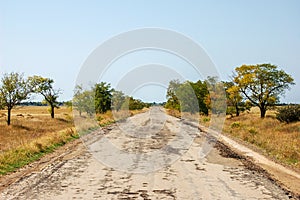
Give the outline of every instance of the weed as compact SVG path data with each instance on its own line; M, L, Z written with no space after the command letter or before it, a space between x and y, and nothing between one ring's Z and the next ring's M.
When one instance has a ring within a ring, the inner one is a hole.
M205 123L210 121L210 118L208 117L203 117L202 121Z
M230 127L233 128L240 128L241 124L240 122L233 122Z
M255 128L251 127L252 128L248 129L249 133L253 136L257 134L258 133Z

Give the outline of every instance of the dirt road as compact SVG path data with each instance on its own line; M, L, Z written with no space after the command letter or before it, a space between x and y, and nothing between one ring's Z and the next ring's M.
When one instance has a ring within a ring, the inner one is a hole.
M35 167L28 167L26 173L21 171L23 177L1 190L0 199L289 199L289 195L262 173L248 166L242 160L231 157L237 157L219 142L204 159L199 159L199 151L203 143L204 134L200 133L198 129L185 123L181 120L167 115L159 108L153 108L148 112L133 116L126 121L94 132L83 137L84 145L78 142L73 145L69 144L64 147L64 151L60 151L56 157L45 158L35 164Z

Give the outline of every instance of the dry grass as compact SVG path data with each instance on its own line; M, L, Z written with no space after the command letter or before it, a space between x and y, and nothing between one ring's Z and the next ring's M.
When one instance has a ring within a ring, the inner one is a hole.
M127 118L136 114L145 112L149 110L148 108L144 108L141 110L129 110L131 111L125 110L121 110L117 112L107 111L106 113L102 114L97 114L96 118L100 126L105 126L120 120L123 120Z
M7 127L6 120L6 116L0 117L0 152L6 151L31 142L32 141L44 136L50 135L56 132L64 129L73 127L71 112L69 109L63 107L56 110L55 119L51 119L46 107L39 107L29 106L27 107L18 107L17 109L13 109L12 112L11 125ZM1 111L1 113L5 113L5 111Z
M4 174L24 165L39 158L45 153L53 151L56 147L61 145L74 138L78 137L73 128L73 123L70 110L63 107L56 110L55 119L51 119L46 107L36 107L30 106L28 107L19 107L13 110L12 111L11 125L7 127L5 111L0 111L0 174Z
M269 111L267 116L265 119L261 119L257 108L253 108L250 113L244 113L240 116L226 119L224 129L224 133L240 139L257 147L263 151L267 155L283 163L300 169L300 122L288 124L282 123L275 119L275 112Z
M167 114L168 114L175 117L180 118L187 119L193 121L198 121L199 119L199 124L204 126L209 127L210 123L210 116L201 115L194 113L196 114L192 114L187 112L181 112L177 110L166 109Z
M287 124L279 122L275 117L276 115L274 111L268 111L265 119L260 119L260 112L258 108L252 108L250 112L243 113L238 117L231 117L227 116L223 128L223 133L237 139L245 141L249 146L255 149L260 151L264 154L282 163L298 169L300 169L300 122ZM175 110L167 110L167 113L173 116L181 118L183 114L185 118L196 118L192 115L187 113L181 113ZM200 124L207 127L211 125L210 117L204 116L198 116Z
M7 126L6 121L6 111L0 111L0 175L3 175L38 159L46 153L51 152L58 147L73 139L78 138L78 134L77 131L82 131L83 134L92 129L99 126L104 126L113 123L116 119L119 120L138 113L148 111L146 109L135 111L130 111L129 113L121 112L114 116L111 111L106 113L97 115L98 122L86 116L79 117L75 117L77 130L75 132L71 109L64 107L55 110L55 119L51 119L49 112L47 107L27 106L22 107L18 107L12 110L11 126Z

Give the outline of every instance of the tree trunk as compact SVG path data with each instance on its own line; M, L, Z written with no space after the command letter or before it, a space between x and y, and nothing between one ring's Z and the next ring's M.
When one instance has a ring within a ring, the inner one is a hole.
M236 111L236 116L239 116L240 114L238 104L235 105Z
M11 108L8 108L8 112L7 125L10 125L11 121Z
M55 106L51 105L51 118L54 118L54 107Z
M260 107L261 117L261 118L265 118L266 112L266 108L264 107Z

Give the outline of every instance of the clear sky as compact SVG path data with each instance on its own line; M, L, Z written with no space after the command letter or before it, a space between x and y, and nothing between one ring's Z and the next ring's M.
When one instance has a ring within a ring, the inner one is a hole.
M16 72L24 72L25 76L38 75L53 78L55 82L55 87L63 90L60 100L67 100L71 99L76 78L80 68L91 52L103 42L117 34L134 29L146 27L159 27L177 31L189 37L202 46L213 61L220 73L223 80L227 80L234 68L243 64L271 63L277 65L288 73L292 75L296 83L281 101L286 102L300 102L300 0L259 0L243 1L239 0L199 1L154 0L84 1L75 0L63 1L54 0L50 1L26 0L27 1L1 0L0 5L0 73L15 71ZM146 87L136 92L136 96L148 101L163 101L164 91L163 87L156 87ZM140 58L139 65L144 64L148 58L156 54L142 52L135 56ZM113 82L119 79L114 76L114 71L110 71L105 80ZM172 64L180 70L180 61L175 62L178 58L173 58ZM186 74L188 79L195 80L201 77L193 77L192 72ZM164 54L160 53L159 59L168 60ZM115 72L120 70L116 67Z

